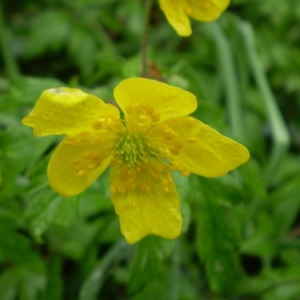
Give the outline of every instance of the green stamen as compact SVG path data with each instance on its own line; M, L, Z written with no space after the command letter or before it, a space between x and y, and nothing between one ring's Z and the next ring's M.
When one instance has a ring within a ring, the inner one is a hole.
M114 156L118 161L120 161L128 166L133 167L137 167L142 163L146 162L148 157L153 155L154 151L149 146L147 141L141 133L136 133L126 132L119 136L121 137L116 141L115 147Z

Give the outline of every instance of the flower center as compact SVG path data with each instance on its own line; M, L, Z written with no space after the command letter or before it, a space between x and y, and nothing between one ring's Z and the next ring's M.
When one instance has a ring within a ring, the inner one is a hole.
M130 167L139 167L141 163L146 163L149 156L155 156L155 151L149 145L143 134L144 133L136 133L125 131L119 137L116 141L113 155L115 160Z

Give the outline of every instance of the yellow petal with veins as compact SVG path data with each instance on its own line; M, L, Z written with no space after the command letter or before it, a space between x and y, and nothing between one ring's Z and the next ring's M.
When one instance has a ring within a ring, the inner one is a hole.
M161 9L164 13L168 21L180 36L187 36L191 35L192 32L190 22L188 15L188 8L187 1L179 0L159 0L159 2Z
M234 169L249 160L250 155L246 147L235 141L229 138L224 136L209 126L192 117L182 117L168 120L159 125L147 134L147 138L158 148L161 149L162 153L172 162L177 169L190 172L207 177L216 177L221 176Z
M49 184L56 192L64 196L71 196L79 194L95 181L106 168L109 164L111 157L111 151L114 141L112 138L106 137L102 143L94 145L73 145L73 140L69 138L63 140L56 149L49 162L47 171Z
M119 112L117 108L111 105L105 103L99 98L93 95L87 94L78 89L63 87L59 88L49 89L44 91L37 102L34 108L22 121L23 124L34 128L34 134L37 136L43 136L55 134L59 135L60 134L75 135L82 131L91 129L96 124L103 122L109 118L119 118Z
M141 166L139 170L132 168L128 168L119 164L113 165L111 171L111 197L117 213L120 219L121 231L128 243L135 243L145 236L151 234L157 235L169 239L175 238L181 233L182 220L179 208L179 198L171 176L169 171L165 170L160 162L153 159L147 165Z
M128 123L133 122L148 126L152 123L162 122L163 120L174 117L187 115L193 112L197 106L197 101L195 96L191 93L180 88L168 85L164 83L153 80L142 78L129 78L131 79L126 79L119 83L114 90L114 95L117 102L125 114Z

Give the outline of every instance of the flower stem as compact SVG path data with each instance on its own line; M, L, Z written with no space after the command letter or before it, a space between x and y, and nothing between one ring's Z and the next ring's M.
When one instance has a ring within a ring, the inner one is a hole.
M15 59L10 48L10 34L8 29L5 24L3 8L3 4L4 3L0 2L0 50L2 53L3 59L8 75L11 80L17 79L20 75L19 69Z
M148 41L148 36L150 24L150 19L152 7L152 0L145 0L145 16L144 21L143 34L141 48L141 61L142 67L141 76L144 77L148 77L148 61L147 57Z

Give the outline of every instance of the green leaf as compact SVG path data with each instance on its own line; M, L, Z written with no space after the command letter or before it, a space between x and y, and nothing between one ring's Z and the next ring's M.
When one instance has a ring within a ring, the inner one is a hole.
M19 299L22 300L40 300L40 296L41 292L45 287L46 283L46 279L44 275L36 272L28 268L22 267L24 268L19 268Z
M80 291L79 300L96 300L98 299L97 295L101 288L107 275L107 269L116 259L120 257L121 253L123 253L127 246L122 240L109 249L108 253L102 258L84 282Z
M0 261L14 264L18 265L25 264L35 264L40 262L39 256L37 255L31 247L30 242L28 238L18 233L14 232L1 232L0 237Z
M61 10L49 9L49 8L44 11L36 15L32 22L32 28L31 35L29 35L25 45L25 56L30 57L42 54L48 50L56 51L62 48L62 47L66 42L71 30L72 30L72 25L70 21L70 17L68 13Z
M36 193L34 197L31 199L28 207L25 214L25 220L28 225L29 229L38 241L41 237L41 236L47 229L52 222L56 223L60 225L66 226L70 221L74 206L73 206L75 201L74 198L64 198L53 191L48 187L40 192Z
M63 279L61 273L62 272L61 267L61 261L58 257L54 257L49 260L48 265L48 278L46 286L44 298L41 300L62 300L63 298Z
M271 205L274 212L273 217L277 225L277 232L284 238L286 234L290 229L297 218L297 216L299 213L300 205L300 201L299 197L300 193L300 179L299 175L294 177L291 177L289 181L282 182L271 194L268 200ZM297 224L295 229L297 232Z
M2 178L0 188L4 196L9 197L11 194L16 193L17 188L25 187L28 184L27 179L21 172L25 169L29 162L32 162L42 155L55 139L52 137L47 137L39 139L33 136L31 130L19 124L10 128L0 135L0 147L2 142L3 144L2 153L0 153L0 157L3 161L0 166L0 171L2 174Z
M16 299L17 291L17 286L18 282L17 281L17 271L14 267L3 272L2 273L0 277L0 294L2 299L9 300L14 300Z
M162 261L169 256L172 248L172 242L163 239L158 237L153 236L149 236L140 241L136 250L136 254L132 265L130 278L128 288L129 294L133 295L143 290L144 287L153 280L156 278L157 270Z
M69 49L70 54L76 62L83 76L87 76L91 75L95 65L95 58L97 54L97 46L95 41L90 33L82 27L78 27L73 33L70 38Z
M201 178L196 178L196 184L195 191L201 191L199 202L199 209L196 216L197 228L197 243L198 251L203 262L210 285L213 290L218 292L230 289L231 284L235 282L239 273L239 265L237 259L239 241L231 207L229 203L224 200L222 192L214 180Z
M13 232L18 226L21 221L23 216L21 208L18 206L16 202L9 200L8 201L4 201L0 202L0 233L3 232Z
M60 226L67 226L70 222L74 214L74 210L76 205L78 201L78 197L70 197L63 199L62 196L57 207L53 214L52 222Z
M257 162L254 160L250 160L244 165L239 168L240 173L242 174L245 186L244 187L246 196L247 195L255 195L255 197L259 198L259 202L260 201L265 198L267 194L262 175L262 171L259 166Z

